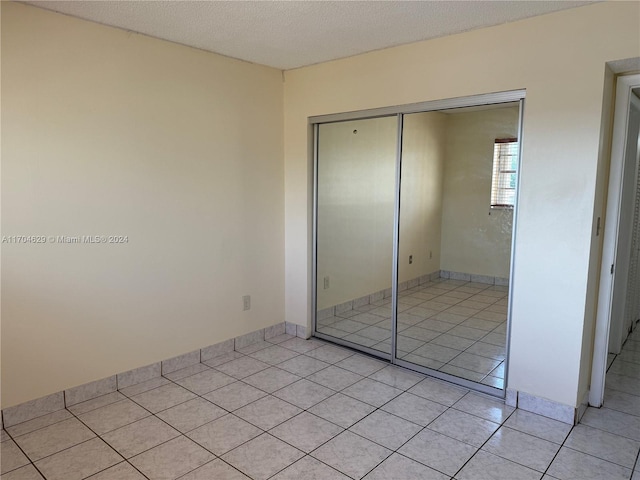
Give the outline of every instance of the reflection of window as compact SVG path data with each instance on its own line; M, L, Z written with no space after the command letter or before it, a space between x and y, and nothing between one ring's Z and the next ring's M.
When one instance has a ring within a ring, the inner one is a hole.
M515 196L517 176L518 160L518 142L516 138L508 138L504 139L496 139L494 145L493 167L491 193L491 208L512 208L515 203Z

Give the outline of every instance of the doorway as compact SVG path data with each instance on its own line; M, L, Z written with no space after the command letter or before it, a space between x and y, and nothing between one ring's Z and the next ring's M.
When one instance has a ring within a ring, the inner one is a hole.
M617 354L621 353L623 346L640 319L640 122L640 75L620 76L617 81L610 169L598 303L591 384L589 402L591 406L599 407L603 404L606 371Z
M524 91L518 91L311 118L314 132L315 181L314 236L314 336L371 354L399 365L496 396L504 397L508 354L508 332L512 278L512 265L521 143L521 125Z

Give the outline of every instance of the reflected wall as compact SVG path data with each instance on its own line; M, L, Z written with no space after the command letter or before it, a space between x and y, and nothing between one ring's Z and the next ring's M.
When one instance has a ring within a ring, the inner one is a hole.
M393 234L396 186L395 181L396 160L397 116L324 124L318 126L317 205L317 331L329 335L372 348L381 341L391 342L391 324L376 325L385 319L352 308L371 306L370 297L379 295L381 300L385 290L390 290L392 278ZM332 325L341 319L337 329Z

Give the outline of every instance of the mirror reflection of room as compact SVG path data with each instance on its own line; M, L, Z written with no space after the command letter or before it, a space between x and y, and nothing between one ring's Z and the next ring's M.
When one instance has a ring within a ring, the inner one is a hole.
M400 360L500 389L504 388L504 370L511 249L518 161L518 138L519 106L518 102L403 115L398 257L398 299L396 356ZM376 351L390 354L392 337L391 284L395 199L396 117L390 117L320 125L318 149L317 306L316 332Z

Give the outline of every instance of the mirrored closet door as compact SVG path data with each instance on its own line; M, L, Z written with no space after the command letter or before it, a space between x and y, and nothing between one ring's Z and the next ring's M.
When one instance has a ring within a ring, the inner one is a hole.
M386 301L391 297L394 217L396 192L397 115L377 118L321 124L317 128L317 192L316 299L317 305L316 332L377 352L390 353L391 337L391 307Z
M509 298L520 150L522 91L404 107L398 107L396 115L343 121L339 115L322 118L315 123L316 196L315 253L315 335L384 358L396 364L498 396L503 396L508 343Z
M500 389L504 388L504 369L512 236L518 161L518 144L519 106L517 102L404 115L400 212L397 337L397 359Z

